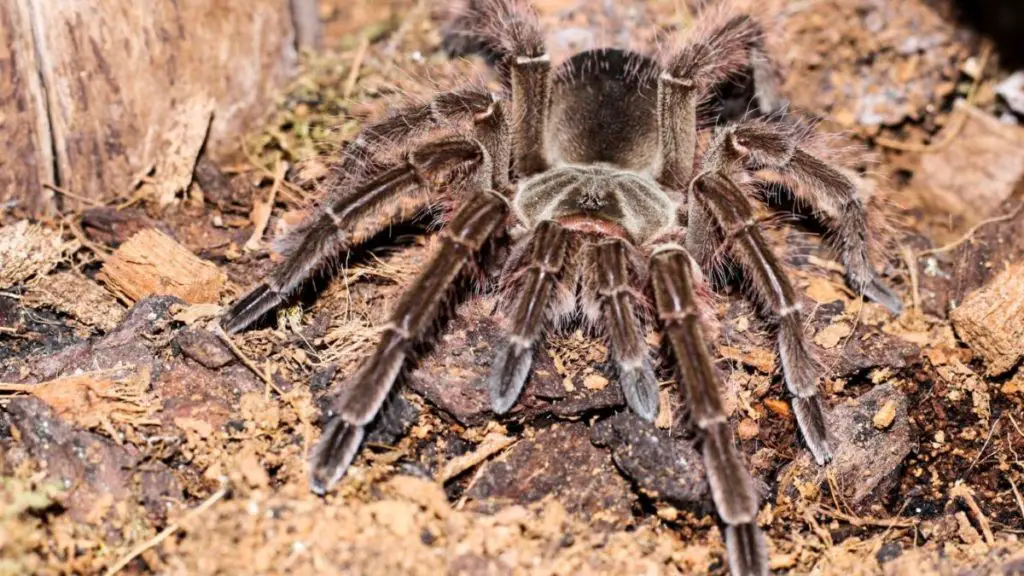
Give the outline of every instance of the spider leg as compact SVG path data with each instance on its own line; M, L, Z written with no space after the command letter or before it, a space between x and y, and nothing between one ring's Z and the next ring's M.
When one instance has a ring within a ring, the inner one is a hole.
M661 149L656 178L659 183L673 190L686 191L693 173L698 125L698 105L711 89L751 63L752 58L758 62L763 60L758 50L762 42L763 32L759 24L749 15L730 15L717 12L697 26L697 32L691 35L681 48L670 54L664 64L664 70L658 80L657 108Z
M514 405L528 377L536 345L542 334L546 320L552 316L557 305L556 291L565 267L570 235L563 226L553 221L542 221L537 226L532 238L529 262L523 273L515 279L516 297L511 309L510 320L511 325L507 345L499 351L492 367L488 382L492 406L495 413L504 414Z
M806 344L801 318L801 308L792 286L777 259L763 238L746 194L723 170L705 172L696 178L694 188L696 192L694 200L703 203L713 216L721 229L732 253L749 279L752 295L759 304L777 320L779 353L787 386L793 396L792 405L800 428L807 443L817 462L822 464L831 459L831 450L818 394L818 364Z
M346 147L338 173L342 181L349 178L363 176L381 162L381 156L388 151L405 148L414 142L417 138L438 130L449 129L458 129L487 119L504 120L503 111L493 95L481 88L472 87L440 94L425 103L404 108L384 119L365 127ZM495 168L494 177L503 179L495 184L495 189L502 189L507 181L507 171L499 168L508 166L508 146L507 137L500 142L487 142L486 131L476 130L477 136L491 153ZM499 132L493 129L490 133Z
M450 56L456 57L472 54L479 54L496 67L501 82L507 89L511 83L509 65L510 60L521 52L523 46L534 49L543 43L543 35L536 12L529 0L455 0L439 4L439 18L446 22L442 28L443 46Z
M767 169L779 173L786 181L796 198L808 204L821 219L830 233L826 239L837 252L846 269L846 278L851 287L898 315L904 307L898 295L880 280L873 267L869 256L870 230L867 211L853 179L841 170L808 151L803 144L810 136L807 130L766 122L751 121L725 129L720 137L719 145L727 159L739 159L752 170Z
M324 494L340 479L356 454L364 434L364 428L376 416L402 368L411 344L421 338L437 317L442 302L463 269L502 225L509 212L508 200L496 192L489 190L472 194L441 233L441 245L423 269L411 287L405 291L392 312L391 317L374 353L370 356L334 400L332 415L312 456L311 467L311 482L314 493Z
M618 238L591 245L587 266L586 286L588 291L593 290L593 300L601 312L610 341L612 356L617 366L619 383L628 405L637 415L648 421L653 421L657 415L659 406L658 385L650 359L646 342L644 324L638 314L638 303L642 299L634 288L630 278L628 262L629 257L627 244Z
M713 500L719 515L726 525L726 540L729 563L733 574L768 574L767 552L763 536L755 521L758 509L758 502L752 479L738 455L723 407L723 402L702 328L696 290L700 277L699 267L685 249L675 244L662 244L654 249L651 259L651 276L658 316L675 357L685 389L692 420L703 435L703 453Z
M547 125L552 83L551 60L544 43L544 35L536 11L527 0L463 0L448 3L448 22L444 29L445 45L454 56L479 51L496 63L501 83L511 91L513 122L512 152L514 170L521 176L529 176L545 170L549 165L545 144L545 133Z
M326 262L371 237L396 221L408 219L430 203L431 197L427 176L473 167L489 164L486 150L479 141L459 138L431 142L409 153L405 162L382 170L375 176L358 183L323 206L319 214L300 230L301 235L287 259L262 283L234 303L221 320L222 327L231 334L247 327L281 302Z

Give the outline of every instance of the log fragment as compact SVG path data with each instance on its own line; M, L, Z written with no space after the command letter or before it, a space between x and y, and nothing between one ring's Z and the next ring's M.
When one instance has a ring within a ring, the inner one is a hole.
M959 337L985 360L987 375L992 376L1002 374L1013 368L1024 355L1024 262L1017 262L1008 266L983 286L966 297L962 305L953 310L950 315L953 326Z
M154 229L145 229L134 235L117 250L104 264L98 278L118 297L129 302L135 302L149 295L174 295L192 304L218 301L220 291L225 282L225 275L213 264L199 258L165 234Z

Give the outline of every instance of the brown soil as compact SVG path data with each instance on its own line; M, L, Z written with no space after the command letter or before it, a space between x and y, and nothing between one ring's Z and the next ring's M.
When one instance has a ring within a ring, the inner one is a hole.
M601 342L575 331L551 339L517 408L506 418L494 419L481 384L501 335L491 295L460 303L434 348L420 359L336 492L320 499L309 491L305 455L318 436L322 402L330 387L341 385L375 341L377 327L437 240L415 225L400 230L259 328L224 341L207 329L209 319L279 261L268 240L297 223L314 198L333 153L365 123L404 101L487 71L482 62L447 60L429 2L341 0L326 2L328 51L305 59L303 72L262 126L251 131L234 164L199 163L191 189L165 210L145 194L29 227L8 211L0 219L0 574L114 573L209 574L725 574L724 544L672 373L665 365L661 413L653 429L625 412ZM788 39L776 46L787 98L874 154L864 166L892 225L887 275L908 306L900 318L851 296L832 254L804 227L773 225L769 233L806 300L807 330L825 368L824 389L839 447L834 463L816 467L798 437L765 326L734 289L718 299L719 352L732 425L763 495L759 521L770 539L770 563L781 574L1024 574L1024 348L1024 272L1024 163L1020 120L994 92L1008 73L984 41L957 24L945 4L923 0L823 0L786 4L776 30ZM641 46L686 27L690 15L677 2L654 0L616 9L610 3L539 0L557 57L592 38ZM216 267L206 297L151 295L114 287L103 269L112 259L126 269L159 254L126 258L115 251L148 227Z

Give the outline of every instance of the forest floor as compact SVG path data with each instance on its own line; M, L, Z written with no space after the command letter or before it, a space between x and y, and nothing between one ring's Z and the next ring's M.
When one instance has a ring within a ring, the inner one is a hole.
M319 436L323 400L371 349L386 314L437 242L420 224L403 227L278 312L266 326L227 338L208 330L210 319L280 262L270 240L299 223L317 197L334 153L364 125L400 104L466 78L491 78L483 61L447 59L430 2L343 0L325 3L327 49L304 58L302 72L263 125L242 136L235 162L199 162L194 184L169 206L158 206L143 185L132 197L45 222L25 222L12 212L0 213L0 574L726 574L724 542L669 361L660 367L662 410L653 427L626 413L602 342L577 330L551 337L518 406L504 418L491 414L482 380L502 339L493 294L461 301L434 347L418 359L338 489L321 499L309 490L306 454ZM771 566L781 574L1024 574L1024 176L1024 82L1009 80L995 49L956 22L941 3L922 0L767 0L760 8L779 3L776 50L786 99L872 154L861 161L873 209L885 210L893 230L884 274L907 304L900 317L852 295L833 254L801 223L771 217L767 234L784 260L807 311L806 331L823 365L822 387L838 449L830 466L815 466L798 435L767 328L737 289L725 289L716 301L720 329L716 345L732 428L763 497L758 521L768 535ZM679 1L586 2L538 0L555 59L595 43L646 47L686 30L692 18Z

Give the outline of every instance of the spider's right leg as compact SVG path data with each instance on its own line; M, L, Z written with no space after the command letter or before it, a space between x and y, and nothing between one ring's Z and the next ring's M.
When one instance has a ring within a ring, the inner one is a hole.
M758 502L752 479L738 455L723 407L723 402L702 328L696 289L700 276L699 268L685 249L678 245L664 244L655 248L651 261L651 275L658 315L675 357L685 389L692 420L703 435L703 452L708 478L717 512L726 525L726 543L732 575L765 575L769 574L766 548L763 535L755 522L758 509Z
M465 139L454 139L430 143L410 153L404 163L385 169L375 176L359 183L323 207L320 214L303 230L303 234L288 258L263 282L233 304L222 319L221 324L227 332L234 333L246 328L281 302L328 261L363 242L393 223L413 216L431 202L428 177L468 166L478 166L486 153L479 142Z
M749 281L749 294L762 310L777 322L778 332L776 337L785 382L793 397L791 403L799 427L809 448L820 466L832 459L832 449L818 391L819 365L807 343L803 330L801 306L791 282L761 233L747 194L728 173L728 165L702 174L695 179L693 201L702 203L714 217L724 236L727 247Z
M568 307L564 303L574 306L574 294L559 294L560 282L565 272L570 233L559 223L552 221L542 221L536 226L526 248L529 252L528 261L522 271L509 278L510 292L514 291L515 297L509 311L510 327L507 344L497 354L487 381L493 410L498 414L504 414L514 405L528 377L537 343L542 336L545 323Z
M437 317L442 302L465 266L478 254L482 246L502 227L509 212L508 200L493 190L481 191L477 188L441 233L441 245L423 269L411 287L406 290L392 312L390 320L374 352L334 400L331 417L324 428L323 434L312 455L311 470L311 484L314 492L324 494L339 480L352 461L362 441L366 425L375 418L401 370L411 344L421 338Z

